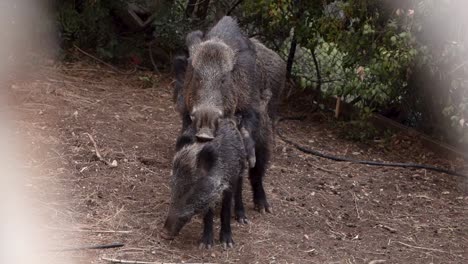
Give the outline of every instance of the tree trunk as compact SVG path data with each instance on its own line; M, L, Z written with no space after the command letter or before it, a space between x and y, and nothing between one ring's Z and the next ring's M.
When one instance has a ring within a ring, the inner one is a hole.
M293 32L293 35L287 61L287 79L290 80L292 73L292 68L294 61L295 54L297 45L297 41L295 32Z
M197 18L202 21L205 20L206 16L207 16L210 2L210 0L199 0L197 4L197 8L196 15Z
M187 17L191 17L194 11L197 4L197 1L199 0L189 0L187 4L185 12L186 16Z

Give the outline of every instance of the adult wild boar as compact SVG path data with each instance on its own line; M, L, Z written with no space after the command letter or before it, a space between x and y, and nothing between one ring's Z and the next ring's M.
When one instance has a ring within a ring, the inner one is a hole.
M199 246L209 248L213 245L213 218L215 205L222 200L220 241L224 247L233 247L233 242L230 225L232 193L242 191L242 181L245 165L245 153L241 136L234 120L222 118L219 122L218 133L213 140L200 143L195 138L195 130L191 127L185 130L183 134L177 139L177 151L174 158L171 186L171 202L162 235L168 239L173 239L195 214L204 214L203 224L204 222L203 234ZM235 205L237 211L239 206L244 206L236 199L241 197L240 193L236 197Z
M255 48L250 40L244 36L237 24L231 17L223 17L203 38L203 33L198 30L187 35L187 46L190 54L185 85L183 92L185 106L192 120L201 118L199 112L204 113L203 109L209 108L217 109L219 116L213 116L212 119L217 119L221 116L227 116L232 117L236 112L257 111L260 100L258 89L252 89L255 82ZM213 137L216 130L216 122L203 122L201 128L197 132L197 138L204 140L209 140Z
M217 120L221 117L230 117L234 115L240 118L239 130L243 131L244 142L248 142L245 135L249 136L254 148L249 155L249 162L251 166L249 176L253 191L255 208L262 212L270 210L263 187L263 181L270 155L272 121L274 120L277 105L284 84L285 72L286 67L279 56L254 39L249 39L242 33L235 20L230 17L224 17L205 35L200 31L191 32L187 37L187 45L190 55L189 59L177 58L175 64L176 79L184 75L184 80L178 79L175 91L176 107L183 117L183 131L190 125L194 125L198 140L210 140L216 135L217 127ZM206 111L212 108L216 111Z

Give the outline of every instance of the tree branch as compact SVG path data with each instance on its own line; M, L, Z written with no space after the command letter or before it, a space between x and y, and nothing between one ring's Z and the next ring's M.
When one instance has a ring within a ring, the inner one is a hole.
M229 11L225 14L229 16L243 1L244 0L239 0L228 10Z
M311 49L311 53L313 60L316 72L316 76L318 81L317 84L317 90L320 91L321 89L322 81L321 83L322 77L321 79L321 74L317 58L316 59L315 49L315 45L313 49Z
M295 54L297 46L297 40L295 31L294 30L293 34L290 48L287 61L287 79L290 80L291 78L292 72L292 68L294 61Z

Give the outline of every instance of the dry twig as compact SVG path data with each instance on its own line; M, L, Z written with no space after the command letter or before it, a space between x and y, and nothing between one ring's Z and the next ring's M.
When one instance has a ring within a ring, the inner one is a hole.
M160 73L154 59L152 50L151 46L151 42L148 46L149 52L150 61L151 61L153 68L154 72L158 73L156 74L160 74Z
M379 259L381 260L373 260L368 263L369 264L377 264L384 263L387 261L385 260Z
M360 216L359 210L357 204L357 199L355 194L354 193L353 191L352 193L354 200L355 207L357 215L357 218L360 219L361 219Z
M163 262L154 262L138 261L128 260L116 259L104 257L101 257L102 260L112 263L116 263L133 264L163 264ZM170 263L166 263L164 264L168 264Z
M132 74L134 73L136 69L132 70L128 72L124 72L118 69L112 65L96 57L74 45L74 48L81 53L95 60L108 67L114 71L120 74L129 75L127 74Z
M443 253L449 253L443 250L430 248L429 248L417 246L410 245L399 241L396 241L396 243L400 244L407 247L417 249L431 251Z
M101 257L102 260L112 263L116 263L131 264L174 264L176 263L162 262L156 262L138 261L128 260L109 258L105 257ZM206 263L209 264L211 263Z
M326 169L322 167L316 167L317 169L322 171L337 175L340 175L339 171L332 170Z
M48 229L60 231L67 232L80 232L99 233L113 233L128 234L133 232L134 231L116 230L97 230L79 229L69 229L63 228L47 227Z
M113 167L117 167L117 161L115 160L111 163L104 159L100 153L96 142L92 136L88 133L83 133L88 136L93 145L95 149L95 153L98 159L110 167L115 168Z
M378 225L381 229L382 228L389 231L391 233L397 233L397 230L391 227L384 225L380 224Z
M53 249L49 251L52 251L60 252L71 251L89 250L91 249L106 249L122 247L125 245L121 243L114 243L112 244L100 245L84 246L78 247L74 247L58 249Z

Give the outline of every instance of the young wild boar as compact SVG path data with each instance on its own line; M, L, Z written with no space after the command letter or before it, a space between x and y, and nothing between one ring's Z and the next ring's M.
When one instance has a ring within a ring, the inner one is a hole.
M230 223L231 217L231 204L234 191L236 194L235 203L236 218L239 212L243 214L244 210L241 197L242 179L245 167L245 151L241 136L237 128L236 122L232 119L221 118L218 122L218 134L210 141L200 142L195 137L195 130L189 126L178 139L176 146L176 152L173 162L173 166L171 186L171 200L167 218L165 222L162 235L167 239L173 239L195 214L205 215L203 221L204 225L202 237L200 243L200 248L210 248L213 244L213 222L214 208L217 203L221 202L221 222L220 241L224 247L233 247L233 242Z

